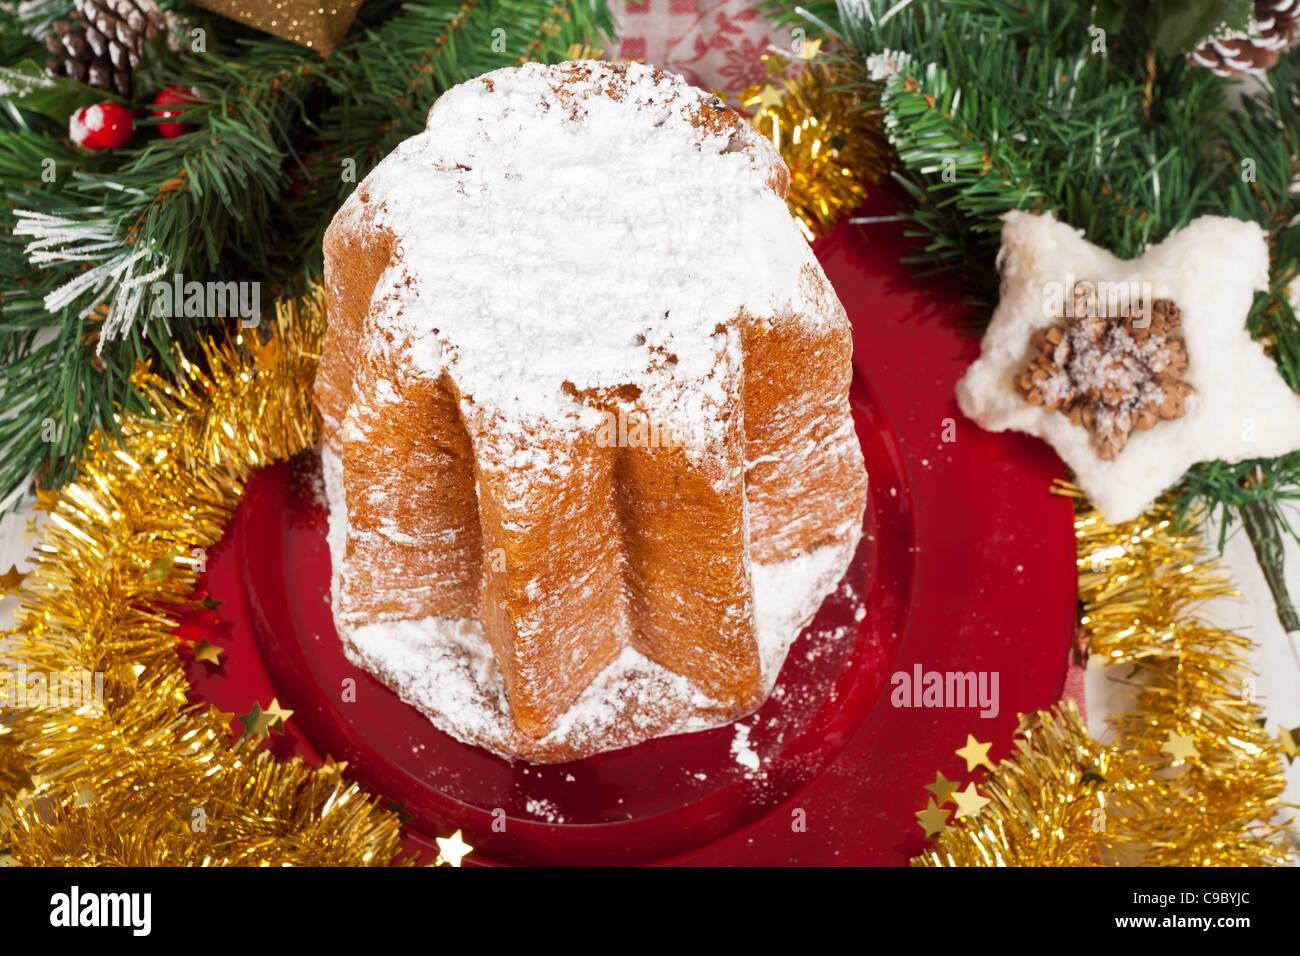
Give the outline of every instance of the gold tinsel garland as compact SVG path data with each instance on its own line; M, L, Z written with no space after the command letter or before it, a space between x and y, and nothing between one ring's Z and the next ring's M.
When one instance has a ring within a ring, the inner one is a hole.
M1283 757L1276 741L1265 732L1245 657L1251 642L1202 619L1196 612L1204 600L1234 593L1216 561L1205 559L1200 534L1170 501L1162 501L1137 520L1112 526L1072 488L1075 499L1080 598L1090 653L1121 669L1124 680L1137 686L1136 710L1111 717L1106 745L1090 738L1071 702L1025 719L1019 737L1020 753L999 763L983 782L991 803L943 833L932 848L913 862L918 865L1284 865L1290 861L1282 838L1292 822L1280 800L1285 787Z
M946 831L927 852L913 861L916 866L1035 866L1096 865L1117 840L1107 828L1096 829L1096 820L1105 821L1107 792L1111 785L1113 755L1089 736L1073 703L1068 701L1049 712L1041 712L1017 733L1016 744L1020 751L1015 758L1001 761L982 783L990 803Z
M1139 686L1136 711L1111 718L1112 747L1125 757L1128 778L1153 782L1142 790L1143 804L1122 821L1146 864L1191 866L1285 864L1288 854L1279 839L1291 819L1280 802L1285 787L1284 760L1275 740L1264 730L1262 713L1255 700L1253 675L1245 659L1252 643L1247 638L1209 623L1197 613L1204 600L1236 593L1217 560L1206 558L1198 524L1179 515L1174 502L1164 500L1136 521L1112 526L1090 507L1076 514L1081 596L1090 653L1123 668L1124 680Z
M845 215L857 209L866 198L868 185L880 182L892 168L893 155L877 111L870 109L852 81L856 67L851 63L801 59L801 68L791 77L785 77L787 60L772 53L764 56L774 83L749 86L738 96L743 107L756 110L750 121L773 145L791 170L789 206L809 241L828 232Z
M278 303L270 341L208 342L201 365L179 356L185 385L176 388L140 365L132 380L149 395L156 418L121 418L124 442L92 441L77 479L44 505L51 512L35 557L36 567L23 583L17 626L6 643L6 656L29 673L103 674L103 704L6 708L0 718L0 845L17 864L154 865L383 865L400 851L399 818L328 767L313 772L298 759L280 762L251 736L231 745L226 716L192 704L174 630L178 615L193 605L191 593L203 552L219 540L252 470L315 445L317 426L310 390L324 327L323 295L318 288L301 300Z

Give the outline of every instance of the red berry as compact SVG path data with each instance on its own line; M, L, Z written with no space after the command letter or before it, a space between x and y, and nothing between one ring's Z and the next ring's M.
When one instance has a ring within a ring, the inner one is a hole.
M124 146L129 142L134 132L134 124L129 111L120 104L109 101L75 110L70 120L70 135L77 144L91 150L114 149Z
M185 107L200 102L200 94L196 88L171 85L160 91L153 101L152 111L155 116L165 119L182 115ZM156 124L160 134L166 138L175 138L196 128L194 124L167 121Z

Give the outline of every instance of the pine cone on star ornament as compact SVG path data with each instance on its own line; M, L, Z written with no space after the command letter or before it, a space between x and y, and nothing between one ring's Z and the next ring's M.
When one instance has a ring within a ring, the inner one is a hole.
M1236 30L1208 38L1186 56L1188 61L1223 76L1236 77L1261 73L1275 66L1282 52L1300 40L1300 0L1255 0L1252 20L1244 31Z

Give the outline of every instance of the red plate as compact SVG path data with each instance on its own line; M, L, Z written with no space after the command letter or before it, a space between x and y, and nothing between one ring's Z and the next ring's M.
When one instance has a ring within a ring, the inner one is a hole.
M404 806L410 848L426 852L433 837L461 828L481 863L902 863L924 846L914 815L936 770L965 780L965 764L953 754L969 732L993 744L994 760L1006 753L1017 713L1052 704L1060 695L1075 618L1076 591L1071 505L1048 491L1062 467L1046 447L1024 436L987 434L960 417L952 387L978 346L956 330L955 296L909 282L898 265L903 240L894 224L861 230L844 225L817 250L854 323L857 373L851 398L872 486L866 538L845 580L793 648L772 699L743 723L759 769L738 762L736 726L654 741L558 767L511 763L453 740L343 657L328 606L329 559L312 455L255 475L225 538L210 556L203 586L223 605L185 620L184 637L207 637L227 650L223 665L191 664L197 697L240 713L275 696L294 712L287 735L272 740L276 752L349 761L347 776ZM999 714L983 719L976 708L902 708L891 705L890 675L926 670L997 673ZM864 596L866 615L859 623L845 589ZM347 679L356 681L356 702L343 699Z

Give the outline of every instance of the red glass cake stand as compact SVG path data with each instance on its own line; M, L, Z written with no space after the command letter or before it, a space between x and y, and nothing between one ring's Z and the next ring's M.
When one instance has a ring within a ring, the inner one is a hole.
M195 696L236 714L275 698L294 715L268 745L281 754L348 761L345 776L401 805L409 850L433 858L432 838L461 829L480 863L901 864L924 847L916 817L936 770L955 780L971 779L955 752L970 734L991 743L994 761L1007 753L1018 713L1053 704L1061 692L1075 617L1076 591L1071 504L1048 490L1063 468L1045 446L1022 435L986 433L959 415L952 386L978 350L978 340L959 331L957 299L950 289L911 281L898 265L904 243L898 224L843 225L816 249L854 324L856 374L851 398L871 484L865 540L845 580L793 647L771 700L737 726L662 739L574 763L543 767L509 762L452 739L343 656L328 604L330 566L313 455L256 474L200 585L222 604L187 617L180 634L223 646L222 664L190 663ZM894 707L890 674L921 670L998 674L998 714L981 718L978 707ZM889 212L889 200L879 199L865 212Z

